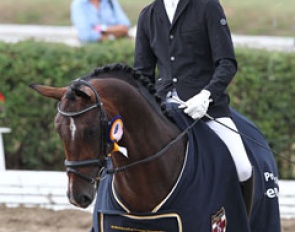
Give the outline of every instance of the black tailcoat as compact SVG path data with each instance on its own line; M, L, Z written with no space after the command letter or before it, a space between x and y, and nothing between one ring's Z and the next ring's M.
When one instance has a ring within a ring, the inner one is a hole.
M155 83L155 69L158 68L159 73L159 77L156 82L157 93L163 100L168 92L175 88L179 96L183 100L187 100L203 89L210 90L214 102L209 108L208 113L215 117L231 116L228 108L229 102L229 98L225 91L230 82L235 74L236 68L236 61L230 33L224 12L218 0L180 0L178 4L172 24L169 20L164 5L163 0L156 0L143 9L139 17L136 41L135 58L134 67L144 75L149 77ZM220 60L231 60L234 65L234 73L228 71L227 64L225 64L221 72L215 73Z

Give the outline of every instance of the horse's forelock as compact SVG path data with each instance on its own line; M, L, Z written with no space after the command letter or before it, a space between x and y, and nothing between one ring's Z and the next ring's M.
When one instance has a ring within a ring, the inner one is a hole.
M72 82L69 87L67 93L66 91L66 95L65 95L67 99L71 100L75 100L77 95L77 90L80 90L81 86L82 86L80 82L75 80L75 81Z
M76 99L76 95L74 89L73 88L69 88L69 89L66 93L65 97L70 100L75 100Z

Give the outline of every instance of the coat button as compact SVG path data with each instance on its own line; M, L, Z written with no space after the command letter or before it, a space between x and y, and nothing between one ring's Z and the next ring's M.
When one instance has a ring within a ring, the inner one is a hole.
M176 77L175 76L172 80L174 84L175 83L178 81Z
M227 22L226 19L222 18L220 21L220 24L224 26L228 23Z
M170 59L172 60L170 61L174 61L175 59L175 57L173 55Z
M171 34L170 37L171 40L174 39L174 35Z

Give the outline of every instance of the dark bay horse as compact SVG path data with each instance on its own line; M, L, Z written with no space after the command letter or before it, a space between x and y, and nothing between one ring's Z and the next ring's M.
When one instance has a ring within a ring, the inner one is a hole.
M192 124L186 119L172 114L173 121L164 115L154 95L154 87L149 81L127 66L119 64L114 64L95 69L92 73L73 81L69 86L60 88L33 84L32 88L42 95L58 101L58 112L55 118L55 126L63 144L66 158L65 164L69 176L68 195L70 202L77 206L85 208L91 203L97 192L97 201L94 216L93 231L199 231L203 232L212 231L258 231L280 231L277 195L277 171L272 157L256 144L248 144L250 154L253 148L260 151L260 157L250 156L255 172L255 194L252 217L249 225L234 166L227 149L214 133L201 122L195 124L194 133L190 133L188 129ZM259 137L259 133L254 125L242 118L243 124L238 123L241 117L237 116L237 124L240 130L248 132ZM197 145L189 146L197 140ZM265 198L265 193L270 194ZM244 130L243 125L247 125Z

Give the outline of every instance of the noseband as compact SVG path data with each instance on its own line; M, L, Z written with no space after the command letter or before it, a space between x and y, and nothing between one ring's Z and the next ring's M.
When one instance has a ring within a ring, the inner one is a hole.
M96 184L100 180L102 172L106 165L106 160L108 147L109 143L108 143L106 135L108 128L108 119L106 114L103 108L101 100L98 93L94 87L89 83L81 79L77 79L72 82L73 84L78 83L86 86L90 88L93 92L95 94L96 102L95 104L77 112L66 112L62 110L60 106L60 101L58 104L57 111L62 115L66 117L73 117L78 116L87 112L95 108L99 109L101 113L101 118L100 122L101 126L101 135L102 141L100 144L100 152L97 158L93 159L78 161L71 161L65 160L64 164L68 173L72 173L92 184ZM83 167L88 167L93 166L100 168L98 174L94 177L90 177L81 172L75 169Z

